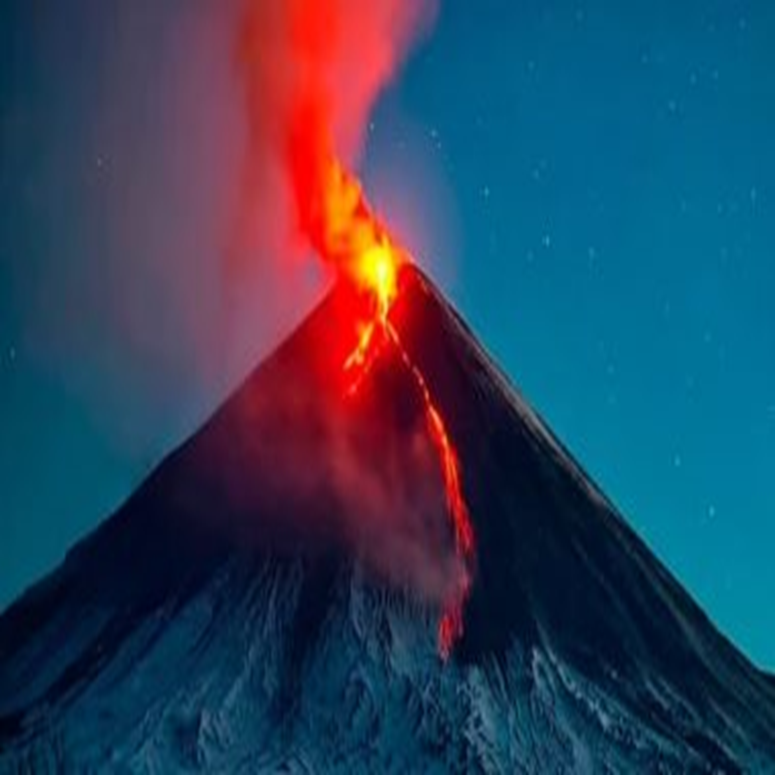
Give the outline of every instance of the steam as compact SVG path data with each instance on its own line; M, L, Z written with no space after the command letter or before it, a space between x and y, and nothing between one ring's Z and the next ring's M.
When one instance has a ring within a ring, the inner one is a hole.
M358 182L349 172L358 166L369 116L379 95L395 75L413 41L431 26L437 9L431 0L245 0L236 49L247 113L247 146L231 255L236 272L241 260L253 260L267 234L282 229L286 246L281 255L298 259L314 251L342 272L359 252L354 246L365 229L365 245L374 240L374 221L366 210ZM309 491L332 490L338 503L336 528L371 569L399 584L407 584L438 604L453 596L466 572L462 562L456 557L444 516L443 485L421 420L418 431L402 439L395 457L391 459L388 445L380 445L380 461L370 465L342 424L348 421L331 405L323 414L325 422L315 430L325 442L315 454L296 444L275 469L299 486L304 478ZM335 405L346 399L337 394ZM281 428L272 443L284 435Z
M25 0L8 0L14 10L13 51L2 53L14 78L3 81L0 129L2 283L13 302L13 320L2 321L3 335L12 337L20 362L47 376L87 419L100 448L106 446L132 473L128 487L174 442L188 434L307 309L320 287L286 270L280 276L277 257L286 246L265 231L260 254L243 263L239 278L226 270L224 255L230 242L247 133L241 84L234 67L234 44L242 0L136 0L86 0L75 14L71 3L43 0L32 8ZM37 448L59 447L56 430L51 439L37 438ZM39 497L33 491L25 497L30 511ZM54 476L62 462L54 459Z
M52 553L51 562L78 532L99 519L145 476L163 452L189 433L308 308L321 287L303 225L308 184L316 178L319 160L336 156L355 168L362 152L368 117L376 99L397 73L411 45L434 21L432 0L177 0L162 4L151 0L86 0L83 13L73 15L68 4L42 0L15 31L18 48L8 53L9 70L33 79L34 88L17 88L10 77L0 129L0 167L8 173L0 187L0 258L4 291L13 295L9 324L18 361L61 386L63 414L82 416L87 431L53 422L22 438L46 487L31 485L18 495L19 513L41 515L26 539L30 546L50 520L60 521L62 451L89 446L90 457L115 461L117 483L99 501L90 482L81 486L70 511L87 515ZM329 469L306 457L288 476L332 477L347 516L341 530L379 572L436 590L448 574L448 555L418 527L428 499L406 480L406 466L376 476L334 426L326 434L337 450ZM24 456L8 440L5 479L22 481ZM28 9L24 0L9 0L9 8ZM416 476L429 470L417 462Z
M303 352L286 366L270 363L260 382L241 393L227 421L209 429L209 451L196 450L203 494L186 493L192 510L230 530L239 546L292 554L311 554L337 546L379 580L400 588L408 588L424 602L445 606L466 578L466 568L457 553L447 519L443 485L435 452L429 440L420 403L399 408L392 404L393 387L384 391L378 368L369 395L355 403L346 403L337 389L327 389L320 374L311 374Z
M455 552L444 511L443 488L435 456L421 420L401 434L392 449L390 444L380 446L380 459L377 465L368 465L349 437L336 428L329 428L330 439L334 441L330 462L330 481L336 489L343 506L342 512L345 535L366 567L396 586L410 588L425 600L443 607L453 598L466 577L466 569L462 560Z
M277 222L278 180L281 184L280 201L288 208L280 215L292 253L311 246L325 254L319 235L320 213L330 192L332 167L340 164L349 171L358 166L369 116L379 95L395 75L414 39L430 27L436 13L433 0L290 0L281 4L273 0L245 0L236 54L243 78L248 124L247 150L236 234L237 252L259 234Z

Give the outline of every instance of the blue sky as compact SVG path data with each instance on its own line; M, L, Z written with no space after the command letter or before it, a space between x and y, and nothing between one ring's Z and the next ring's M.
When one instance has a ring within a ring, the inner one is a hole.
M775 5L763 2L446 1L435 29L375 111L365 162L368 189L522 390L719 626L760 665L775 669L775 562L775 182ZM228 57L229 12L216 2L8 1L0 11L0 603L6 604L133 489L163 452L191 431L242 372L302 314L306 299L270 306L261 277L247 288L228 324L219 323L219 301L209 291L220 244L217 224L234 155L236 97ZM211 354L222 349L228 354L221 369Z

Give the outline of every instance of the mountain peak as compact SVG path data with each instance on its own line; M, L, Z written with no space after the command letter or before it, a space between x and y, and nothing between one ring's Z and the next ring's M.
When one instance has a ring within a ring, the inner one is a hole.
M407 356L421 372L459 456L462 488L476 537L473 569L462 568L445 510L443 481L424 427L422 402L396 348L380 352L357 395L347 397L341 367L355 339L352 288L339 282L308 317L187 442L169 455L121 509L71 551L62 566L0 616L0 765L125 766L133 770L348 769L369 752L371 769L432 767L541 771L579 769L593 761L617 770L659 766L665 771L775 769L775 688L716 629L501 373L454 309L419 268L403 267L391 318ZM435 623L456 580L472 570L462 637L447 663L434 648Z

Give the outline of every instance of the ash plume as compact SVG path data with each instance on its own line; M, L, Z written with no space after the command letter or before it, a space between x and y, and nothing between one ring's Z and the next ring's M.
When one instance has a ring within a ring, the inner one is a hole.
M232 271L241 271L240 260L254 261L266 234L277 234L278 223L285 233L285 246L279 253L292 264L314 251L328 270L350 276L366 249L382 241L379 222L369 206L354 174L362 150L365 130L374 103L399 69L412 43L433 24L436 11L434 2L406 0L291 0L282 4L271 0L244 0L236 45L237 64L242 79L247 121L247 143L232 249ZM451 594L464 572L447 537L426 520L435 499L417 483L433 481L437 505L444 487L427 456L417 460L417 439L408 439L403 461L385 464L377 476L332 415L324 430L325 449L312 459L300 449L292 450L288 464L296 477L327 478L339 501L342 523L338 527L372 569L399 583L408 584L438 603Z
M348 170L357 167L368 119L378 97L397 72L414 40L431 26L437 12L434 0L376 0L366 3L355 0L291 0L281 3L270 0L245 0L235 50L242 81L247 117L247 145L235 235L236 255L250 256L245 248L282 222L286 239L284 254L300 256L311 247L318 248L314 223L324 205L324 191L332 162L341 162Z

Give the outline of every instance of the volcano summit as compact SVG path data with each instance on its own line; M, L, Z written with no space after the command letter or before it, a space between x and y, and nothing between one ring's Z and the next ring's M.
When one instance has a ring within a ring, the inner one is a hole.
M350 290L340 281L310 316L195 435L167 458L121 509L73 549L59 568L20 598L0 617L0 771L272 772L375 771L593 772L775 772L775 680L752 666L719 632L497 369L457 314L421 272L407 264L390 317L407 356L422 372L459 458L461 483L475 537L474 562L463 565L445 509L444 482L428 436L422 397L397 348L381 351L355 398L342 400L342 366L350 350L336 322L351 309ZM463 627L447 658L439 655L436 630L451 594L470 572L470 589L462 611Z

